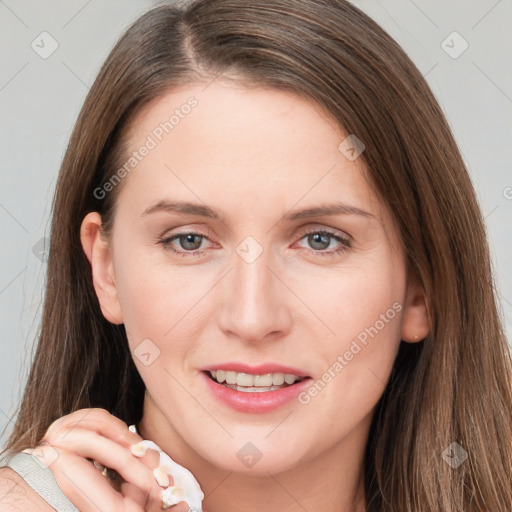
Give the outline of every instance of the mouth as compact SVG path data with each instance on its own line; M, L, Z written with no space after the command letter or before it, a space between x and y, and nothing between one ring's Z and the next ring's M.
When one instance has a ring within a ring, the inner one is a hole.
M298 383L311 377L300 376L292 374L278 372L262 374L254 374L225 370L216 369L218 370L206 370L204 372L210 380L227 388L246 393L260 393L278 390L293 386Z
M266 362L255 366L240 362L233 361L221 363L215 363L210 366L201 368L201 377L213 399L235 411L246 413L269 413L294 402L300 394L311 385L312 377L306 374L305 370L275 362Z

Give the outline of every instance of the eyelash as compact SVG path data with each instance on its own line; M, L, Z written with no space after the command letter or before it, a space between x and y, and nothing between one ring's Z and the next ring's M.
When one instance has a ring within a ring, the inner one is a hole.
M333 251L328 252L320 250L311 250L315 253L323 257L333 257L343 253L351 247L350 240L346 238L324 229L321 230L313 229L302 234L300 240L310 235L316 234L326 235L341 243L341 247ZM196 235L204 239L208 239L206 236L195 232L181 232L168 237L161 238L157 241L164 247L164 249L182 257L188 257L202 254L205 251L178 251L172 248L170 244L173 240L178 239L182 236L191 235Z

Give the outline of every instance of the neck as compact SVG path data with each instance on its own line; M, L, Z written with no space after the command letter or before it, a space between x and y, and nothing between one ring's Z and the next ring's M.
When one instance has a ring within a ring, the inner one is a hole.
M287 471L256 475L225 470L211 463L196 453L176 431L160 411L156 412L156 404L148 405L148 396L146 395L143 417L137 428L142 438L152 440L177 462L191 471L199 482L204 493L203 512L210 512L255 512L263 510L286 512L303 512L307 510L322 510L322 512L366 512L364 489L363 456L371 418L365 418L365 425L360 425L357 434L351 434L334 446L329 448L306 461L302 461Z

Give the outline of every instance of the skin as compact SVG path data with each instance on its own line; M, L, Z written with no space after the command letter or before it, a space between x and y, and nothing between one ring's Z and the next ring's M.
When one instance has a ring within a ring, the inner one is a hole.
M40 444L32 450L23 450L40 459L39 465L44 469L48 468L52 473L59 487L71 502L82 512L97 511L100 503L103 510L114 510L118 512L156 512L161 510L161 488L157 484L153 474L153 468L157 466L159 457L156 451L148 450L144 457L134 457L130 451L130 446L143 440L140 436L129 431L124 423L103 409L80 409L55 421L48 428ZM25 510L46 512L55 510L12 469L7 467L0 471L0 511ZM87 459L94 459L103 465L116 470L120 474L118 486L106 478Z
M138 429L144 439L150 439L196 476L205 494L204 509L209 512L244 511L277 510L291 512L307 510L342 511L364 510L363 455L373 411L392 369L400 339L411 342L423 339L429 330L424 293L419 286L407 280L404 256L392 217L369 184L362 159L351 161L337 148L347 135L314 104L285 91L248 88L218 81L171 91L151 104L137 115L129 133L130 147L137 151L156 127L193 95L199 104L141 160L120 185L112 239L106 239L100 234L101 217L93 211L83 221L81 235L84 251L91 263L95 289L105 318L114 323L124 323L132 352L147 338L160 354L147 366L133 357L146 386L144 413ZM401 309L307 405L295 400L267 414L241 413L214 399L201 378L200 369L211 364L238 361L253 365L271 361L296 367L317 381L365 328L372 326L396 303ZM370 215L344 214L284 221L285 213L337 201L367 211ZM160 200L189 201L206 205L219 213L220 219L166 211L141 214ZM237 247L249 235L264 251L250 264L237 254ZM236 453L250 441L261 453L261 459L251 468L243 466ZM349 239L350 246L335 254L344 245L331 236L321 241L306 235L309 229L326 230ZM203 235L190 242L176 238L165 246L159 241L185 231ZM170 252L169 246L182 253L202 251L185 257Z

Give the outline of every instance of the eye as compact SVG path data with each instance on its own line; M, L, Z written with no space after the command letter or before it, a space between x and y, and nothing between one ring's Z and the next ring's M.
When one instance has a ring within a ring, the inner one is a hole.
M347 251L351 246L349 237L323 229L322 230L314 229L302 234L301 240L306 238L307 242L316 254L323 256L333 256ZM330 251L325 251L325 249L329 248L334 240L334 242L338 243L338 248Z
M300 240L307 239L308 243L315 253L322 256L334 256L348 250L351 246L349 236L331 232L325 229L314 229L303 233ZM157 240L166 250L183 257L202 255L205 251L201 250L202 242L209 239L205 235L194 232L177 233ZM330 251L326 251L331 245L333 241L338 244L338 248ZM178 244L178 251L176 248Z
M178 233L169 237L165 237L159 240L159 244L160 242L166 250L184 257L193 255L202 254L203 250L198 250L201 246L203 241L208 239L206 236L199 233L191 232L187 232L185 233ZM184 250L177 250L170 245L175 242Z

